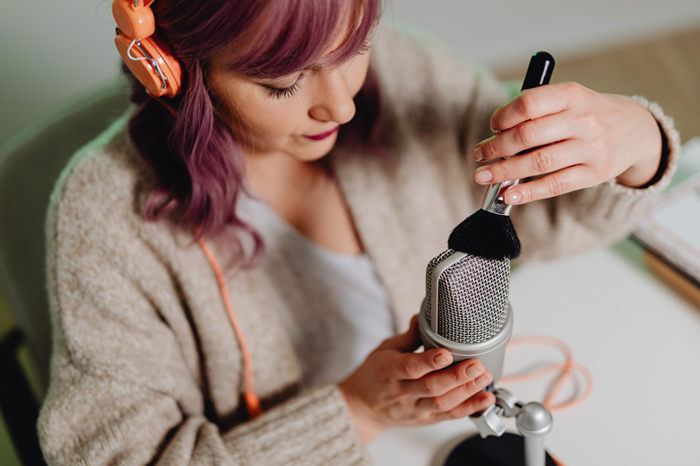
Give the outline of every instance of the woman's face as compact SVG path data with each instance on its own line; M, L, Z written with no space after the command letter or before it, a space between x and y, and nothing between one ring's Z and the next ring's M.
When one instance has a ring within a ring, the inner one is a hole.
M225 51L212 57L208 78L210 91L218 101L217 110L229 125L236 141L240 143L246 157L285 154L305 163L317 160L328 154L337 139L337 132L339 125L349 122L355 114L353 99L364 83L369 63L370 46L369 41L358 54L339 64L313 66L279 78L270 79L253 77L231 71L226 66L232 56ZM343 34L326 52L329 53L342 44Z

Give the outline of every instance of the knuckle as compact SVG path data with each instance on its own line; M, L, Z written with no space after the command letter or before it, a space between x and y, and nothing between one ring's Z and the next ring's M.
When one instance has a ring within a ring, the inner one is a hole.
M397 398L395 391L389 385L386 389L378 391L374 399L379 403L384 404L390 404L394 402Z
M535 104L536 106L535 98L530 94L523 94L518 100L518 110L528 119L532 119L532 117L535 113Z
M546 181L546 188L549 193L553 196L558 196L567 192L568 192L568 183L564 180L558 177L553 177Z
M563 83L564 89L567 93L572 94L578 94L582 93L585 89L585 87L579 83L574 81L568 81L570 82Z
M504 166L504 162L496 162L498 163L493 163L489 165L489 170L491 171L493 178L491 182L497 182L508 179L508 169Z
M448 405L447 400L443 397L434 397L436 398L432 398L432 407L435 411L442 412L447 410L448 409Z
M453 387L461 383L461 377L460 375L464 372L455 367L448 372L444 373L445 379L445 385L449 387Z
M439 386L437 382L434 377L426 377L421 380L422 389L426 393L430 395L435 395L439 393Z
M549 173L552 169L554 161L553 157L550 151L546 150L538 150L532 154L532 159L536 169L540 173Z
M459 406L445 412L444 414L447 419L452 419L452 420L461 418L464 416L463 407Z
M386 381L392 379L392 373L390 365L385 361L380 361L377 365L377 374L380 380Z
M415 417L415 421L416 421L421 424L423 424L431 422L433 418L432 417L432 413L427 411L421 411L423 412L418 412Z
M535 141L536 135L536 130L533 124L523 123L516 127L515 133L515 137L518 142L523 145L528 147Z
M605 132L603 120L600 115L592 112L589 112L579 117L578 126L580 128L590 137L595 137Z
M389 404L393 404L399 406L405 406L410 404L414 399L411 397L397 386L391 388L385 393L383 401Z
M449 411L449 417L452 419L459 419L464 417L469 414L472 414L469 412L465 411L464 407L460 406L453 409Z
M485 143L481 146L482 153L485 158L488 159L494 158L496 154L496 150L493 143L493 140L490 141Z
M402 374L409 379L413 379L417 378L417 370L414 363L413 363L412 359L408 358L404 358L400 364Z
M400 406L389 406L385 411L388 418L395 421L398 420L403 419L405 416L404 412L404 408Z

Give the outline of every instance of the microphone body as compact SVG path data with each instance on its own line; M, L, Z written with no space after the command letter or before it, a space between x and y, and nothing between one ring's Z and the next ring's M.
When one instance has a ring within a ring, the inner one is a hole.
M502 374L505 349L511 337L513 324L513 314L509 299L510 259L488 259L448 249L433 259L428 265L426 272L426 295L419 314L419 332L425 348L444 348L451 352L455 362L467 359L479 359L493 375L493 384L497 383Z

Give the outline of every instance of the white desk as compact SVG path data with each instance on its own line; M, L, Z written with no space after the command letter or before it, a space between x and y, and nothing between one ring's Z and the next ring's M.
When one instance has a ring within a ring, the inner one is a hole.
M700 311L669 289L644 268L638 248L628 240L615 246L552 262L523 264L513 273L511 299L514 310L514 336L529 334L556 336L571 346L575 360L589 368L594 378L593 392L585 401L570 408L554 412L554 428L546 438L547 450L568 466L584 465L685 466L700 465ZM377 465L441 465L452 447L475 431L470 420L464 419L426 427L393 429L369 446L369 452ZM507 350L505 376L527 364L561 362L563 357L556 350L543 347L517 346ZM543 401L549 378L534 381L500 384L524 401Z

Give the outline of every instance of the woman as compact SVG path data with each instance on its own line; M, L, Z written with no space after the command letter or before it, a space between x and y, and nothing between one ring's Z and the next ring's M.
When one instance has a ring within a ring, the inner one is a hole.
M173 98L152 98L135 82L134 110L76 156L64 172L53 195L47 224L49 288L54 328L51 386L38 423L42 446L49 464L105 463L350 464L369 462L363 446L393 426L428 424L469 415L493 403L493 395L482 391L492 377L479 361L465 361L450 367L451 355L441 348L414 354L420 345L414 320L402 334L422 300L424 272L428 260L444 249L449 230L478 207L486 184L512 178L537 177L510 190L507 201L524 205L512 211L526 257L555 257L623 237L672 175L678 151L677 133L658 107L639 99L599 94L570 82L533 89L509 101L498 83L459 65L438 49L388 27L375 27L380 13L379 0L332 0L195 2L160 0L151 5L157 23L156 37L177 59L183 71L182 88ZM537 146L534 152L476 169L476 161L491 161Z

